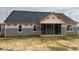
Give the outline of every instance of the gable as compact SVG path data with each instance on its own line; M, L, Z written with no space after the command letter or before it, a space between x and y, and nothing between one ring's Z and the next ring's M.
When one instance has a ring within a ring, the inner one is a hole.
M56 15L52 14L49 15L43 19L42 18L41 23L48 24L57 23L61 24L59 23L65 23L63 20L59 19Z

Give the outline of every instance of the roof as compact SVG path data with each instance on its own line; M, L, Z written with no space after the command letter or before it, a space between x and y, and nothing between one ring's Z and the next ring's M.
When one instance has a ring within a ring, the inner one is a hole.
M7 18L4 22L38 22L45 17L51 13L49 12L42 12L30 11L12 11L12 12Z
M7 18L4 22L7 23L11 23L15 22L13 23L18 22L40 22L40 20L41 20L45 17L49 15L51 12L44 12L30 11L15 11L17 10L13 11L12 12ZM52 13L55 15L59 18L68 23L78 23L67 16L61 13Z
M62 13L54 13L57 17L61 19L67 23L72 23L70 24L74 23L78 23L78 22L73 20L69 17L65 15Z

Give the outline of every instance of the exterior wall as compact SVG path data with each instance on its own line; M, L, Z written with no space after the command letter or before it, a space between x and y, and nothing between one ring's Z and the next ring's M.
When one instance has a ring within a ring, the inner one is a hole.
M5 25L4 24L0 24L1 26L0 36L4 36L5 30Z
M41 21L41 23L46 24L53 24L58 23L59 24L66 23L60 19L58 19L55 15L51 14L49 16L48 15L46 19L45 17L45 19Z
M61 29L63 35L78 35L78 29L77 24L73 25L75 24L72 24L72 31L70 33L67 29L67 24L62 24Z
M67 32L67 35L78 35L78 29L77 24L74 25L73 23L72 28L72 32L65 31Z
M67 32L67 35L78 35L78 29L79 28L75 27L73 28L73 32Z
M9 25L5 25L6 27L6 36L25 36L36 35L40 35L41 34L40 29L41 31L40 26L41 25L37 25L37 32L33 32L33 26L34 24L29 25L31 24L24 25L26 24L22 24L23 27L22 32L18 32L18 26L19 24L16 25L16 26L12 24L11 25L7 26ZM63 35L77 35L78 33L78 29L77 24L75 25L73 25L73 31L72 32L68 32L67 29L67 24L62 24L61 28L62 34ZM1 29L3 29L2 32L3 34L5 30L4 31L4 27Z
M72 24L72 31L69 32L67 29L67 23L66 25L62 25L62 31L64 35L78 35L78 29L77 24L73 25L75 24Z
M15 27L12 23L10 26L6 25L6 36L23 36L28 35L26 36L33 35L40 35L40 29L38 24L37 27L37 32L34 32L33 30L33 26L34 24L29 25L31 24L24 25L26 24L22 24L23 30L22 28L22 32L19 32L18 29L18 25L19 25L18 23Z
M65 25L63 24L62 23L61 28L62 35L65 35Z

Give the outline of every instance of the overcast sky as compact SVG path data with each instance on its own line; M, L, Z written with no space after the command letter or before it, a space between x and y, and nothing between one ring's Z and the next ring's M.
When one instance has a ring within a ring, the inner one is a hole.
M4 21L9 15L12 11L13 10L20 10L24 11L22 10L27 11L39 11L48 12L52 12L63 13L68 16L75 20L76 21L78 21L79 23L79 7L61 7L63 8L59 7L0 7L0 21L1 23L4 22Z

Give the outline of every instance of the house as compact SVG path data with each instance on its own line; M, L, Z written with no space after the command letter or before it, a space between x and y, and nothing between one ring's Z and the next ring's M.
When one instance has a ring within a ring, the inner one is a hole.
M15 10L11 12L11 13L4 22L4 24L1 24L0 27L0 33L2 33L2 35L7 36L24 36L39 35L39 36L46 35L61 35L59 36L64 35L78 35L78 27L77 26L78 24L79 23L73 20L67 16L61 13L48 12L44 12L30 11L17 11Z

